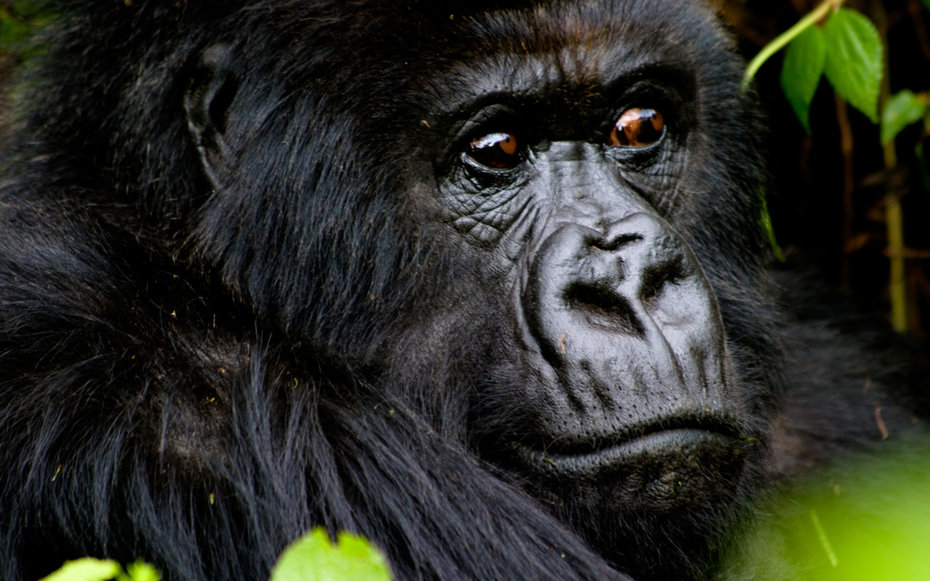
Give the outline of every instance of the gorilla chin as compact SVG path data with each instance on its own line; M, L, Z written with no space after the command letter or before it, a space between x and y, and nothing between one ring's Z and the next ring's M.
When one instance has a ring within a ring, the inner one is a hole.
M751 467L761 453L754 441L739 436L725 424L716 429L705 423L705 428L684 427L696 423L682 422L677 429L672 422L653 431L574 446L552 445L543 450L520 444L511 445L511 470L524 475L531 493L549 506L612 562L623 563L624 569L637 571L637 579L663 581L670 578L701 579L704 571L715 569L715 545L728 537L745 517L746 500L755 494L758 484L753 480ZM652 539L675 538L676 551L661 549Z

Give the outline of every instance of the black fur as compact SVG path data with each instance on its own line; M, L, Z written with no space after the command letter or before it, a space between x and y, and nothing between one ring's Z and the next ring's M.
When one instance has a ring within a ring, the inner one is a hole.
M817 322L788 323L764 268L769 258L758 218L765 181L761 131L750 99L738 89L741 67L708 10L674 0L577 2L335 1L80 1L55 4L58 19L22 83L21 113L0 160L0 507L0 578L37 578L67 559L87 555L152 560L169 579L261 579L287 543L315 525L361 532L384 550L398 578L551 579L699 578L712 572L715 550L765 480L796 473L881 436L873 421L874 399L884 393L874 369L844 370L862 342ZM622 47L625 60L662 58L695 75L686 160L674 167L675 182L654 176L656 191L673 192L654 204L696 254L718 301L746 415L737 428L748 435L747 464L729 505L696 501L693 512L660 518L624 513L609 519L560 502L500 456L500 441L534 414L507 337L513 317L501 296L500 252L461 240L442 213L431 165L412 161L450 141L433 112L448 95L495 82L502 67L519 76L525 55L555 55L586 46L585 58L613 58L603 47ZM885 400L885 420L892 429L911 422L909 413ZM873 392L860 394L865 377L873 378Z

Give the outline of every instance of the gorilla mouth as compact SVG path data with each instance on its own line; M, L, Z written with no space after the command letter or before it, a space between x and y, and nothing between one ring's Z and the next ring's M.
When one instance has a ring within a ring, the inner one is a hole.
M740 435L733 427L735 422L704 418L698 421L693 419L672 420L666 419L651 426L630 430L612 436L582 439L560 438L541 448L524 443L515 443L513 449L519 463L535 472L557 478L596 477L605 473L637 473L647 469L656 473L683 474L704 473L723 464L742 463L745 449L753 440Z
M543 449L516 442L512 449L516 461L537 478L536 492L560 505L567 502L576 507L585 506L594 514L630 513L677 514L697 506L722 506L734 498L754 440L742 436L727 422L664 421L649 428L612 437L582 440L568 443L551 443Z
M544 471L560 474L572 473L580 475L594 475L603 470L610 470L645 455L664 456L686 455L693 447L732 447L736 440L728 435L702 429L667 429L646 434L633 439L614 444L603 445L593 442L583 445L572 451L549 448L543 451L518 445L517 452L526 465L535 465Z

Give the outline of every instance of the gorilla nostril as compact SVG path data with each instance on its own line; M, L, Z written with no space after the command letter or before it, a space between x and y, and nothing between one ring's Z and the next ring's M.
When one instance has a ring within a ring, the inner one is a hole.
M682 256L678 255L670 259L651 265L643 270L639 299L645 303L654 302L659 296L666 285L674 284L686 278L688 274Z
M645 333L644 327L627 299L613 290L607 282L587 283L577 282L567 286L563 296L565 302L572 310L582 313L589 324L606 329L610 331L643 337Z

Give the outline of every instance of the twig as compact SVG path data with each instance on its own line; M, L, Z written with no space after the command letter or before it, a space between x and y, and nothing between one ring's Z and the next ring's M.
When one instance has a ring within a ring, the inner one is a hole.
M837 10L846 0L825 0L790 28L763 47L761 51L750 61L744 73L742 84L743 91L747 89L760 68L765 62L808 28L821 21L832 10Z

